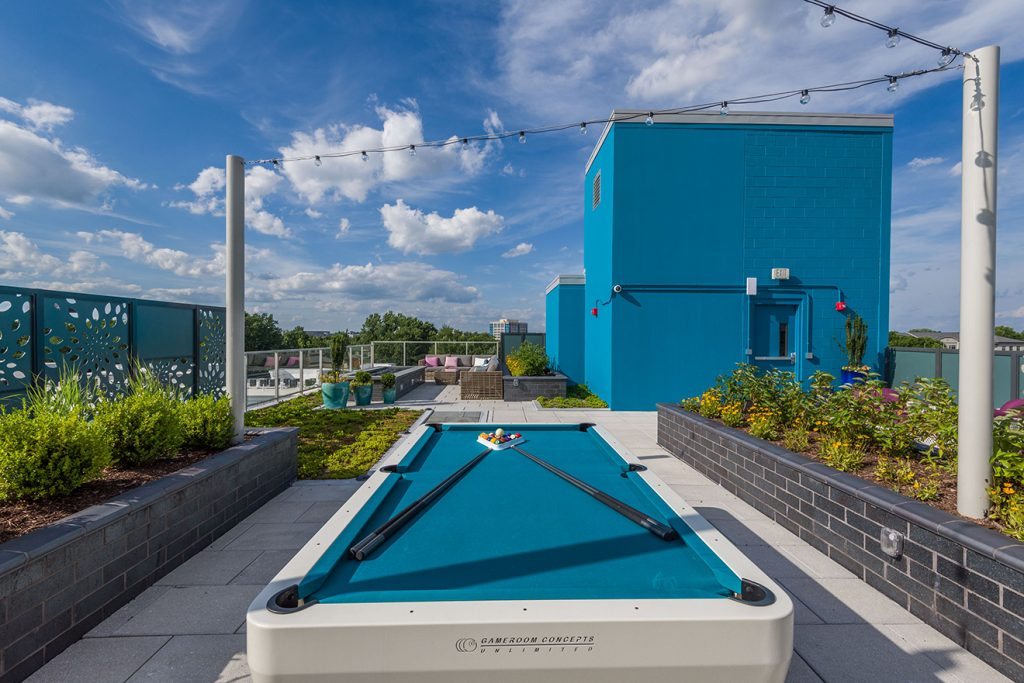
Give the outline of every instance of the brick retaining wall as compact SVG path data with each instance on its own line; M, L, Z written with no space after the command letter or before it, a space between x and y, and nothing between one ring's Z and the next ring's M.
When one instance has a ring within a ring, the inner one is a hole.
M828 556L907 610L1015 681L1024 681L1024 543L878 486L853 475L841 473L818 462L668 404L658 404L658 443L665 449ZM897 558L888 557L879 547L882 528L894 529L903 535L903 553Z
M175 473L149 483L0 546L0 681L21 681L160 578L192 556L288 486L296 477L298 429L269 429L245 443L209 457Z
M515 377L507 375L503 377L503 396L505 401L530 401L540 397L566 397L566 375L556 374L549 376L529 376Z

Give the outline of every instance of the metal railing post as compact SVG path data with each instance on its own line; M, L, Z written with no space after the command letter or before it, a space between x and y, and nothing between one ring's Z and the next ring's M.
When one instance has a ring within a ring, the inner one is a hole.
M280 379L279 356L278 351L274 351L274 376L275 396L275 400L280 400Z
M405 366L407 365L407 342L403 341L402 344L402 365Z
M375 364L375 346L376 342L371 340L370 349L370 365L372 368Z
M317 376L315 385L319 385L321 383L321 379L323 371L323 348L318 348L318 365Z
M299 394L301 395L305 393L304 370L305 350L301 349L299 351Z

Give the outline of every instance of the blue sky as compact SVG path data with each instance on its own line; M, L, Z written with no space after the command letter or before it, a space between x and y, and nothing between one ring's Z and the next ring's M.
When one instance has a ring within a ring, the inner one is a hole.
M203 2L9 3L0 31L0 172L0 283L223 304L223 164L227 153L258 158L407 143L606 116L614 108L664 108L863 78L936 64L934 52L910 43L886 50L880 32L842 19L826 30L817 25L820 11L797 0L685 0L619 4L600 0L550 2L283 3L207 0ZM574 131L470 147L373 158L287 164L282 172L255 168L248 179L247 309L272 312L283 325L318 329L357 328L366 314L388 308L465 328L484 329L487 321L505 315L543 324L543 287L554 275L582 269L583 166L598 135ZM960 87L956 72L906 81L894 96L880 86L842 94L817 94L805 110L895 113L891 326L958 327ZM963 50L995 42L1002 46L997 322L1024 328L1023 194L1018 177L1024 163L1024 41L1014 31L1024 23L1024 3L1006 1L851 0L846 8Z

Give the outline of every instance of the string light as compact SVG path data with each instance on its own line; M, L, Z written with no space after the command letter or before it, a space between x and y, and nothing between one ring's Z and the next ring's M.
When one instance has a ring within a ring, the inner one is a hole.
M407 144L387 146L366 150L347 150L296 157L259 159L244 162L249 166L271 164L273 168L283 170L283 162L312 161L358 155L366 162L370 153L382 154L405 150L411 156L416 156L417 147L444 147L455 144L462 144L465 149L471 142L501 140L512 137L518 137L524 141L527 134L551 133L574 129L585 135L591 125L642 121L647 125L653 125L656 116L667 116L712 110L717 107L722 115L728 114L730 106L768 103L794 98L805 104L804 99L809 100L813 92L838 92L854 90L878 84L887 84L889 92L896 92L896 80L962 68L951 63L946 65L872 78L730 99L713 101L676 108L643 112L617 114L609 117L512 131L491 132L459 138L454 136L444 139Z
M525 144L526 142L526 135L525 131L519 131L518 137L520 144Z
M836 18L833 6L826 6L825 11L823 15L820 20L820 24L823 28L827 28L831 26L835 23Z
M942 51L940 56L938 60L938 64L940 67L944 67L948 65L955 59L955 55L951 49L947 47Z
M464 150L468 149L469 143L468 138L463 137L461 141L462 146L463 150Z
M889 80L889 84L886 89L890 93L896 93L898 89L898 80L896 76L890 76L888 80Z
M322 167L322 162L321 158L318 155L314 157L314 164L318 167Z
M835 21L836 16L842 16L857 22L886 32L887 36L886 45L891 48L899 44L901 38L905 38L910 41L936 50L944 53L948 50L952 57L945 63L940 62L940 66L945 66L952 62L957 55L966 58L975 59L970 53L951 47L942 45L930 40L906 32L896 27L889 26L869 18L862 16L821 0L803 0L809 4L824 9L824 14L821 18L820 22L823 27L831 26Z

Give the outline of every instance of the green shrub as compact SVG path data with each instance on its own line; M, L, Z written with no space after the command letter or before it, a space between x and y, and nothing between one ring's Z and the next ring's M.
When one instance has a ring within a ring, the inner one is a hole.
M351 383L352 387L372 385L373 381L370 373L366 371L360 371L355 374L354 380Z
M234 435L234 424L229 398L225 396L217 399L209 395L203 395L180 403L178 409L184 445L189 448L218 450L226 448L230 443Z
M396 376L392 373L383 373L380 377L382 387L386 389L394 387L396 383Z
M140 372L129 384L129 393L99 406L96 423L111 439L115 464L130 466L142 465L176 454L183 442L184 435L179 417L178 399L149 372Z
M0 500L23 498L43 498L70 493L86 482L94 478L109 464L111 457L111 444L104 431L88 423L82 415L45 412L33 414L25 410L0 415Z
M506 363L512 376L540 376L545 374L550 361L544 349L539 345L528 342L523 342L520 347L506 357Z
M95 411L98 399L94 384L84 380L76 366L63 365L56 380L46 379L27 388L23 407L34 415L45 413L64 415L78 415L90 419Z

